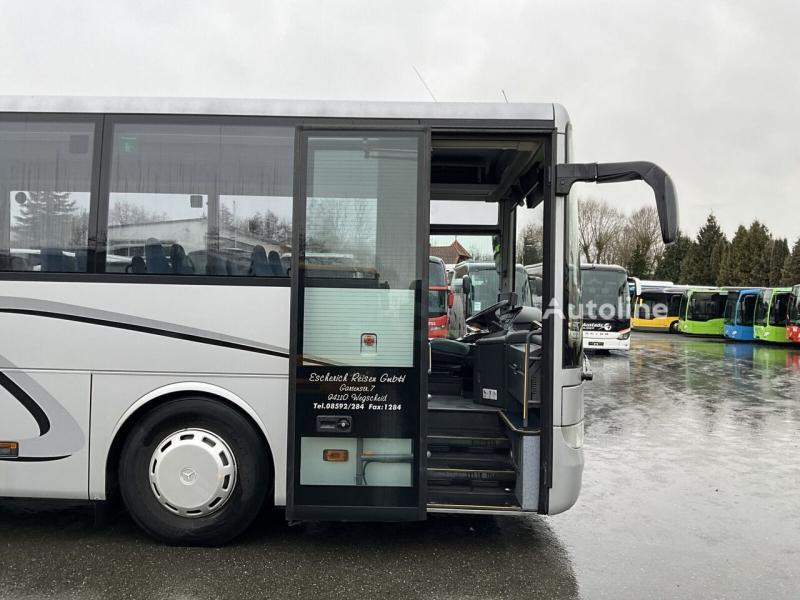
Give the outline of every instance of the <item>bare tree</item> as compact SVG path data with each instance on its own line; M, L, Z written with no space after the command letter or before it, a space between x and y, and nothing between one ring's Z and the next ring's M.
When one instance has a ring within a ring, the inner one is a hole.
M578 200L579 231L581 251L586 261L594 263L604 263L610 260L614 242L622 231L625 225L625 215L604 200L589 197Z
M647 206L639 209L632 213L624 222L624 226L613 239L608 257L610 261L635 271L637 276L650 276L655 272L664 250L661 234L660 224L656 208ZM636 268L632 269L634 262Z

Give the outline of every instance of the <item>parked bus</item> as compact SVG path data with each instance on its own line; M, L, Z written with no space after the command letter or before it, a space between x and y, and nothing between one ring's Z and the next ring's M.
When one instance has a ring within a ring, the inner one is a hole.
M658 285L654 286L648 282L642 282L642 293L636 298L631 322L633 330L670 332L677 333L678 329L679 312L681 299L687 286L675 286L671 284L664 286Z
M639 283L630 281L624 268L616 265L581 264L583 312L583 349L600 350L629 350L631 330L631 291L628 285L633 284L635 294Z
M739 290L729 290L726 302L724 317L724 336L729 339L744 341L752 341L754 337L754 322L756 306L761 288L748 288Z
M449 338L456 339L471 333L474 328L470 328L468 321L471 317L497 302L498 295L501 291L500 278L495 263L483 262L463 262L456 265L454 269L453 299L449 327ZM516 265L514 290L517 294L517 301L523 306L533 306L533 301L527 276L522 265Z
M785 343L787 339L787 326L788 310L791 298L792 288L786 287L770 288L761 290L757 298L754 322L754 335L755 339L766 342Z
M719 288L689 288L683 294L679 308L679 323L678 328L681 333L692 335L715 336L724 336L724 315L728 294L727 290Z
M796 343L800 343L800 285L795 285L792 289L787 316L787 340Z
M644 179L654 191L664 242L674 241L678 227L675 193L668 175L650 162L570 164L571 127L565 109L553 104L388 103L182 99L23 97L0 98L0 289L0 496L102 501L119 496L138 525L155 538L174 544L222 544L245 530L266 503L284 508L289 520L406 521L425 519L428 513L555 514L570 508L579 496L583 466L583 380L588 377L581 346L579 240L574 182ZM497 207L492 227L499 294L474 309L467 322L477 330L469 340L427 339L429 275L429 205L436 201ZM521 305L515 295L516 213L536 209L543 213L543 304L565 309L540 312ZM48 256L37 271L14 259L17 248L36 249ZM130 249L132 270L109 269L119 259L109 250L121 244ZM330 265L317 260L334 254L347 258ZM57 259L85 253L86 262Z
M449 290L445 265L441 258L431 256L429 260L428 323L428 338L443 338L448 336L449 312L453 305L453 292Z

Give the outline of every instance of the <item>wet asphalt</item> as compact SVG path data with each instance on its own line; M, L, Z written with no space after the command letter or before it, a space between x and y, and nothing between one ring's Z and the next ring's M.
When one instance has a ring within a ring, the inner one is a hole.
M175 548L159 545L140 533L124 512L115 511L96 526L91 507L48 502L0 500L0 598L136 598L159 599L260 598L660 598L800 598L800 350L727 343L656 334L636 334L631 353L592 357L595 379L587 390L586 463L581 499L573 509L556 517L431 516L427 522L398 525L311 523L289 526L278 513L266 513L244 537L221 549Z

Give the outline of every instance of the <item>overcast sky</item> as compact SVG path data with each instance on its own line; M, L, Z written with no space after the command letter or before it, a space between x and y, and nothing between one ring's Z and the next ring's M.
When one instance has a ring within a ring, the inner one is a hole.
M795 240L800 234L800 206L797 199L800 176L800 34L800 3L793 1L748 2L601 0L537 2L531 0L435 1L244 1L206 2L201 0L3 1L0 25L0 94L196 96L339 99L426 100L430 98L411 66L416 66L440 101L502 101L501 88L512 102L555 101L564 104L572 116L577 161L652 160L671 173L679 192L683 229L692 235L711 209L730 235L738 224L760 217L774 233ZM615 186L581 186L579 193L606 197L628 210L649 202L648 189L635 183Z

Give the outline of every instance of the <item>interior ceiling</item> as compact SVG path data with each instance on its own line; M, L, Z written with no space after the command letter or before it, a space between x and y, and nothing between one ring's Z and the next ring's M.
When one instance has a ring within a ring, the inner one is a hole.
M437 143L434 139L431 166L431 197L435 200L469 200L494 202L510 197L520 201L534 189L541 178L542 165L544 153L542 143L536 140L507 142L463 140L447 140Z

